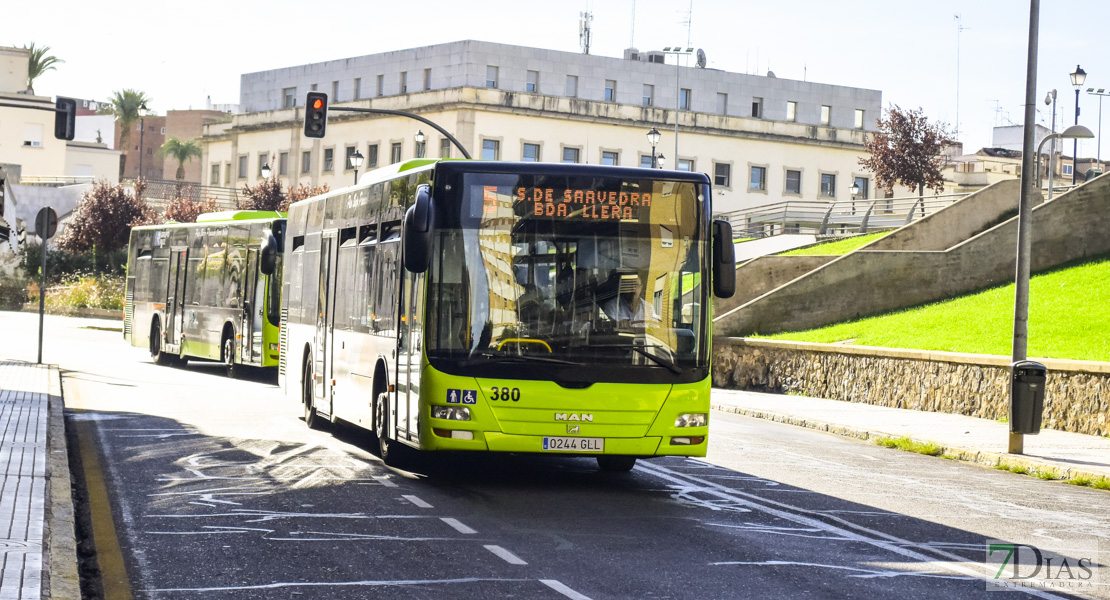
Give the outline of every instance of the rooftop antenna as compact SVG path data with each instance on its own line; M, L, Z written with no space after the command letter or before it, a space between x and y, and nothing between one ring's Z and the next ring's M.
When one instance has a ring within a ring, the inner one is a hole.
M962 31L969 28L962 25L961 14L954 14L954 19L957 26L957 54L956 77L956 112L954 137L959 140L959 129L960 125L959 118L959 100L960 78L960 40Z
M692 20L693 0L690 0L689 6L684 23L687 27L688 36L686 46L690 47L692 43L691 41L692 37Z
M580 12L580 25L579 29L580 37L580 45L584 54L588 55L590 51L591 22L593 17L591 12Z
M636 4L635 0L632 0L632 8L631 27L630 42L629 47L634 49L635 45L634 39L635 35L635 24L636 8Z

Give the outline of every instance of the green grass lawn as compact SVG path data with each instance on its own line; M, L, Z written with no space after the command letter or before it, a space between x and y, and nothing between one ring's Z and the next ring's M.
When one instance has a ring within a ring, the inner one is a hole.
M856 321L836 324L812 330L751 337L786 340L829 343L846 341L857 345L1004 355L1012 353L1014 285L1010 284L966 296ZM1028 337L1028 355L1032 357L1110 361L1110 255L1095 260L1034 276L1031 280Z
M823 243L780 253L779 256L820 255L826 256L847 254L886 235L889 231L881 231Z

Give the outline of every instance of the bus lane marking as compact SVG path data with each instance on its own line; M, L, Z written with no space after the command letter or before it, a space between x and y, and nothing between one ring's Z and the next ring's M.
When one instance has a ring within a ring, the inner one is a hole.
M433 506L425 501L414 495L402 495L402 498L410 502L414 505L420 508L433 508Z
M517 565L527 565L528 563L518 557L507 549L497 545L484 545L484 548L510 564Z
M545 579L541 579L540 582L563 595L574 600L591 600L590 598L572 589L556 580Z
M444 517L441 520L452 527L459 532L465 534L476 534L477 531L467 526L454 518Z
M808 510L720 485L692 475L677 472L665 467L640 463L634 468L642 472L683 487L689 492L693 486L701 486L698 491L728 501L749 511L757 511L804 526L821 530L840 538L873 546L925 565L937 563L939 557L949 562L939 563L942 568L980 581L985 577L980 568L981 564L957 555L934 548L929 550L938 556L931 556L912 550L915 545L907 540L849 522L834 516L827 517L841 523L843 528L803 514ZM1032 589L1022 589L1028 594L1042 598L1060 598L1056 595Z

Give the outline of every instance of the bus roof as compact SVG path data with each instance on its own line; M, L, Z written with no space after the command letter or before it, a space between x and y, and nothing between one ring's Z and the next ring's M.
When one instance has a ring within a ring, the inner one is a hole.
M286 218L286 214L276 211L242 210L236 211L223 211L211 213L207 213L199 215L196 220L197 223L205 223L221 221L235 221Z

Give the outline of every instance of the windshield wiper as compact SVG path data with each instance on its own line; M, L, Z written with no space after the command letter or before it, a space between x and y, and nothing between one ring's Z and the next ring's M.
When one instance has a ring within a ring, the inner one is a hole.
M675 374L678 375L683 373L683 369L677 365L670 359L650 352L643 346L615 344L608 344L596 345L593 344L583 347L586 348L625 349L634 351L648 358L659 365L665 367ZM662 346L649 346L653 348Z

